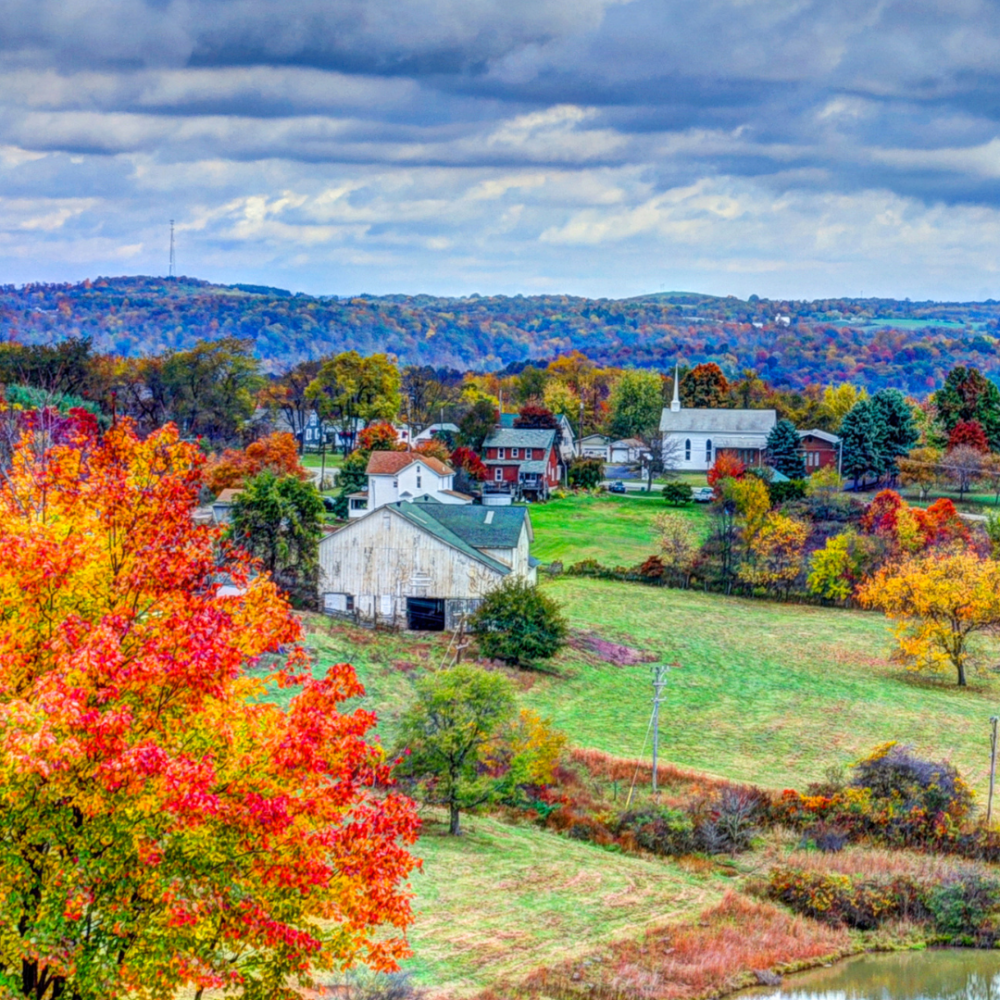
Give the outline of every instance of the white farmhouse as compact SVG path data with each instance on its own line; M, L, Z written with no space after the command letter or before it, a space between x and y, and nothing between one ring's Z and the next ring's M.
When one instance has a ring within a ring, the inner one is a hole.
M774 409L739 409L682 408L679 399L679 371L674 378L674 393L670 408L663 410L659 427L663 438L664 460L678 471L707 471L721 452L728 452L740 459L748 468L764 465L768 436L778 420Z
M418 503L396 502L371 511L324 538L319 545L319 605L329 614L351 617L362 622L393 624L412 629L437 630L456 627L459 618L472 612L486 595L511 574L535 583L536 563L528 552L533 536L527 508L446 505L430 499Z
M472 498L453 489L455 470L435 457L408 451L373 451L366 469L368 480L368 492L354 493L349 498L349 518L357 518L391 503L414 500L428 495L442 504L459 505L472 504Z

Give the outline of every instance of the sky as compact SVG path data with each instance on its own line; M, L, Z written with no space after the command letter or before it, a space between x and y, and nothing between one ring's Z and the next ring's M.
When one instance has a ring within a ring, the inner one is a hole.
M69 281L102 275L167 273L170 218L175 219L177 272L213 281L262 283L312 293L569 294L620 297L670 290L799 299L859 295L962 300L1000 297L1000 9L995 0L166 0L5 0L0 43L0 282Z

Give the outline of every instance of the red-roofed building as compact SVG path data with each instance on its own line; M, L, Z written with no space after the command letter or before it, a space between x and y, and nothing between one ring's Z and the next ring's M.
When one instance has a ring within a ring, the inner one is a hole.
M450 466L434 457L408 451L373 451L367 464L368 488L366 493L354 494L349 497L349 517L356 518L391 503L402 501L424 502L433 501L444 504L470 504L473 498L453 490L454 471Z

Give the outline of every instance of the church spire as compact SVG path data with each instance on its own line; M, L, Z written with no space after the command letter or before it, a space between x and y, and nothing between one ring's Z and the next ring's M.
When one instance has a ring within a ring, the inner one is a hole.
M675 374L673 388L673 398L671 404L671 412L679 412L681 409L681 405L679 397L679 364L677 364L675 368Z

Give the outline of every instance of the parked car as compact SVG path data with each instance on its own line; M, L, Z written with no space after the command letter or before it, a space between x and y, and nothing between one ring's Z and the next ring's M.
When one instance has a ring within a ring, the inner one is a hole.
M627 492L626 487L623 481L619 480L613 482L609 485L608 490L611 493L624 494Z
M697 487L692 490L692 498L695 502L704 503L708 503L712 501L714 497L714 492L711 487L705 486L707 487Z

